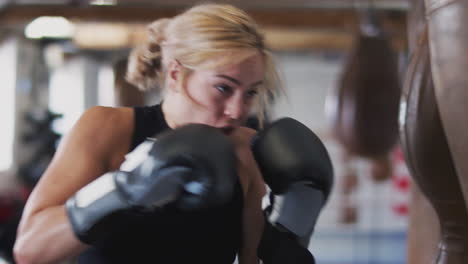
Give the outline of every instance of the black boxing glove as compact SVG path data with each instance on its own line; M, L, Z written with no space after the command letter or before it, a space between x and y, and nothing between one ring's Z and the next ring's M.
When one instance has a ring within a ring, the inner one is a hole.
M290 255L303 256L297 263L314 263L313 256L308 252L307 248L318 217L329 196L333 183L333 169L329 155L321 140L306 126L291 118L283 118L271 124L257 134L252 141L252 151L265 181L271 189L272 204L267 213L264 233L258 251L259 257L266 263L281 263L280 257L274 257L278 255L287 256L289 251Z
M206 125L191 124L163 134L155 142L145 143L148 150L145 158L133 169L128 171L120 170L107 173L82 188L66 202L66 210L74 232L81 241L89 244L124 226L126 220L123 216L126 212L133 211L142 212L154 210L168 204L173 204L182 210L194 210L222 205L232 197L235 183L238 179L236 172L236 158L233 145L225 135L218 129Z

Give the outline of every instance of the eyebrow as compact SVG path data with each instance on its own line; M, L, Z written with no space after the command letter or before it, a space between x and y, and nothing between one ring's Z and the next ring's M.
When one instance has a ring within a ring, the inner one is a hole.
M239 86L240 86L243 84L238 80L229 76L222 74L218 74L220 75L216 75L216 77L220 77L228 80L234 83ZM251 85L253 87L259 85L264 82L261 80L259 81L258 81Z

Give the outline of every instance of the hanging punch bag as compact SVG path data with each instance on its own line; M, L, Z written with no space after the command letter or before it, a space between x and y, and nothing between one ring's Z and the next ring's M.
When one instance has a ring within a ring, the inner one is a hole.
M334 95L332 108L332 128L335 137L349 156L357 156L369 159L372 165L372 175L375 180L382 180L390 177L391 167L389 156L398 139L398 121L399 101L401 92L398 67L396 55L392 49L390 40L377 21L375 11L367 9L361 17L360 29L352 49L347 59L338 84L337 90Z

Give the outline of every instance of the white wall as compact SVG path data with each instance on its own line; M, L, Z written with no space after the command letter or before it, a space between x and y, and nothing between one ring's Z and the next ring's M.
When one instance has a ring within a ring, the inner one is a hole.
M326 136L328 129L325 113L325 103L327 95L335 88L338 75L341 70L342 57L335 55L328 55L322 54L309 52L311 53L283 53L277 55L279 66L283 75L287 96L282 98L274 105L273 114L275 118L286 116L292 117L300 121L305 124L320 136Z
M0 91L0 131L1 129L0 146L1 151L0 154L0 172L3 171L9 170L13 161L13 153L14 121L15 113L14 109L15 105L15 95L16 73L16 63L17 41L14 39L8 39L0 44L0 70L2 73L2 87ZM0 186L5 184L1 184L4 177L0 177Z
M330 154L334 168L335 176L335 184L328 202L323 210L317 223L316 230L309 246L319 263L325 264L384 263L403 263L405 252L405 235L407 224L407 215L397 214L393 209L395 205L408 203L408 193L395 188L394 180L389 180L379 183L373 182L369 174L369 165L367 161L362 159L353 160L353 166L357 169L359 182L358 187L350 198L356 205L358 216L356 223L345 224L340 219L343 195L340 191L342 183L341 179L346 169L341 156L343 150L331 135L326 110L326 101L331 99L331 94L335 92L345 59L344 54L311 53L285 53L277 54L279 65L282 70L288 94L288 98L282 98L273 106L273 119L286 116L294 118L305 124L310 128L322 139ZM396 152L394 161L398 168L395 172L400 177L410 177L403 161L399 160Z

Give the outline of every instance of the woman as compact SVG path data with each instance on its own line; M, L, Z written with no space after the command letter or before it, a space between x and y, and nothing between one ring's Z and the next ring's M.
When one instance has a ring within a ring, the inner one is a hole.
M104 263L115 255L120 258L129 257L124 251L144 246L141 242L146 234L144 228L141 234L118 237L101 245L89 246L79 241L72 231L64 206L65 201L82 187L107 172L118 169L124 160L124 156L147 137L165 130L174 129L189 123L200 123L219 128L234 142L238 159L238 172L240 184L240 202L232 207L240 207L238 224L231 215L224 220L232 222L233 230L239 228L238 232L225 236L219 233L219 240L232 239L232 249L226 251L229 256L219 256L231 262L237 251L239 263L257 263L256 249L263 229L263 217L261 209L261 200L265 192L264 182L250 152L249 143L255 132L242 126L251 112L263 113L267 96L270 97L276 93L279 84L271 56L266 49L263 38L253 20L241 10L229 5L206 4L196 6L171 19L160 19L149 26L147 42L133 51L129 59L128 80L141 88L146 89L160 85L163 89L163 100L161 104L151 107L129 108L116 108L94 107L85 112L61 144L53 160L27 202L20 225L14 251L17 263L47 263L60 261L79 254L84 263ZM180 248L171 250L180 254L174 254L172 263L181 263L186 255L190 256L190 252L207 252L198 259L189 259L193 263L208 263L209 255L217 253L217 241L204 241L203 233L180 234ZM152 255L165 254L158 247L164 244L164 235L155 232L157 238L151 237ZM144 227L164 232L178 218L174 217L162 229L149 224ZM190 215L183 215L185 222L190 225ZM203 231L205 227L184 229L191 233L195 228ZM187 238L191 243L182 247ZM125 247L113 246L121 242ZM154 262L152 256L147 261ZM209 220L210 214L203 217Z

